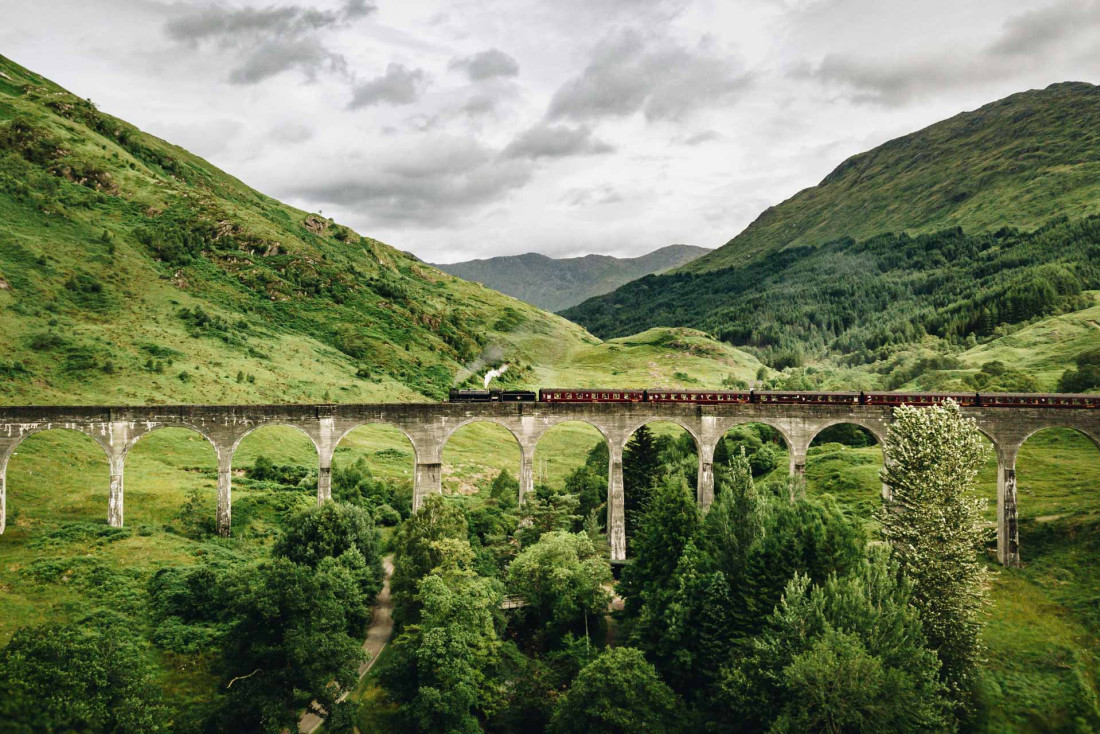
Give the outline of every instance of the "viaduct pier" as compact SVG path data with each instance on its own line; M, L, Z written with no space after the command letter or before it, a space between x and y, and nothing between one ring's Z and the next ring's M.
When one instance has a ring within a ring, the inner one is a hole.
M761 423L777 429L788 445L791 474L803 474L810 444L819 432L835 424L854 424L867 429L883 446L893 410L890 406L847 404L828 405L735 403L711 405L665 403L436 403L406 404L89 407L44 406L0 408L0 534L6 521L6 473L9 459L24 438L49 429L70 429L90 435L105 451L111 468L107 519L112 526L122 526L124 517L124 471L128 452L144 435L163 427L182 427L199 433L214 446L218 462L217 530L225 536L229 534L232 503L232 465L234 452L243 438L258 428L271 425L293 426L310 438L319 453L317 502L330 500L332 460L339 441L357 426L385 423L399 428L411 442L415 458L414 509L430 494L441 492L441 460L444 444L457 429L474 422L492 422L509 429L520 447L520 501L533 490L535 446L547 430L560 423L575 421L591 425L601 433L609 448L608 529L612 560L626 559L623 471L623 450L631 435L644 424L663 421L679 425L694 437L698 453L697 500L704 508L712 502L714 490L713 458L716 445L728 430L740 424ZM1016 458L1020 447L1030 435L1045 428L1062 427L1078 430L1100 447L1100 410L1084 408L962 407L964 415L973 418L995 448L997 463L997 544L999 561L1008 566L1020 563L1017 517ZM884 500L889 500L889 487L883 487Z

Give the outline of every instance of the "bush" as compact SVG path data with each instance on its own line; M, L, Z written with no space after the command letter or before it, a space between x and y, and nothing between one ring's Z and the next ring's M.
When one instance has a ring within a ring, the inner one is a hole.
M287 487L296 487L309 475L309 470L299 465L276 465L267 456L259 455L251 468L247 470L249 479L262 482L270 482Z
M133 634L121 619L105 613L82 624L25 627L16 631L8 645L0 653L0 725L7 732L69 731L115 733L164 731L168 713L161 701L161 691L155 684L143 652L133 641Z
M758 477L766 474L772 471L778 466L779 460L779 451L774 443L765 443L748 458L751 471L754 477Z
M678 729L676 718L680 705L674 693L659 677L656 671L638 649L620 647L606 650L594 661L582 669L568 691L562 698L552 720L550 731L563 734L574 732L664 732Z
M35 351L48 351L61 348L68 345L68 341L65 337L53 332L39 332L31 336L28 341L29 347Z
M376 523L385 527L392 527L397 525L402 519L401 515L398 511L388 504L383 504L378 506L374 510L374 518Z
M1083 392L1100 387L1100 348L1080 354L1076 359L1077 369L1068 369L1063 373L1057 388L1059 392Z
M74 346L67 351L63 363L63 367L67 372L76 373L88 372L96 369L100 367L97 355L92 349L84 346Z

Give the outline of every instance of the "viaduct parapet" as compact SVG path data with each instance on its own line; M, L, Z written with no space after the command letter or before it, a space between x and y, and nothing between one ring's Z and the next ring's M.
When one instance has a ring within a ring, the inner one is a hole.
M298 429L311 439L319 455L317 502L331 499L331 467L336 445L352 430L362 425L387 424L399 428L410 441L415 455L414 508L429 494L441 492L441 458L444 445L457 428L479 421L501 424L513 434L521 450L520 502L533 488L535 446L548 429L560 423L574 421L590 424L602 434L609 447L608 531L612 560L626 559L623 471L623 450L631 435L643 424L662 421L678 424L694 437L698 451L697 501L705 508L712 502L714 490L713 459L716 444L728 430L740 424L763 423L780 431L788 444L791 474L803 474L809 445L821 430L845 422L867 428L883 446L893 408L861 405L613 403L569 404L549 403L404 404L96 407L0 407L0 534L6 524L6 472L9 459L22 440L46 429L69 429L88 434L102 446L110 463L109 524L121 528L124 516L124 469L128 451L145 435L164 426L194 429L213 445L218 459L217 530L230 534L233 455L241 440L258 427L284 424ZM997 533L999 561L1007 565L1018 565L1020 558L1017 524L1016 457L1021 445L1034 432L1055 426L1079 430L1100 447L1100 413L1094 409L963 407L995 447L998 464L997 491ZM884 499L889 500L889 487L883 487Z

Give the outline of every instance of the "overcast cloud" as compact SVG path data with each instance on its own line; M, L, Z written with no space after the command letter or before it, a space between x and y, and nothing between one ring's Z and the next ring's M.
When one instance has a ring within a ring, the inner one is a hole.
M1100 0L916 0L907 4L875 0L564 0L125 0L37 0L8 2L0 29L1 52L114 114L201 155L267 194L324 214L429 261L451 261L533 251L563 257L593 252L633 256L676 242L715 247L732 238L766 208L817 182L848 156L960 112L1027 89L1067 80L1100 82Z

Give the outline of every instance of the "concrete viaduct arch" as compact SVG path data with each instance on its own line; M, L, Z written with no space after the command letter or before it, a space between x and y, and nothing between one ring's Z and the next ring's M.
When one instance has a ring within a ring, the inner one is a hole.
M331 499L331 469L335 447L351 430L366 424L390 424L400 429L412 444L415 459L414 508L429 494L441 492L441 452L446 441L459 427L479 420L501 424L515 436L521 449L520 500L533 490L534 447L547 430L560 423L574 421L590 424L602 434L609 446L608 529L612 559L624 560L626 548L622 464L622 452L629 437L643 424L658 421L678 423L696 439L699 456L697 499L703 507L710 505L714 494L713 455L718 441L735 425L760 422L778 430L789 445L791 473L804 473L809 444L820 431L838 423L852 423L868 429L882 444L893 416L888 406L769 404L696 405L659 403L589 404L501 403L467 404L419 404L94 407L0 407L0 534L6 523L6 469L11 454L25 438L43 430L62 428L84 432L102 446L110 459L111 479L108 519L111 525L122 526L124 511L124 468L127 451L143 436L161 427L180 427L196 431L214 445L219 461L217 524L220 533L229 533L231 514L231 472L233 451L246 434L267 425L291 425L306 434L318 449L318 503ZM1100 447L1100 411L1083 408L969 408L962 409L994 444L998 461L998 556L1005 565L1019 564L1015 465L1019 448L1030 435L1045 428L1064 427L1080 431Z

